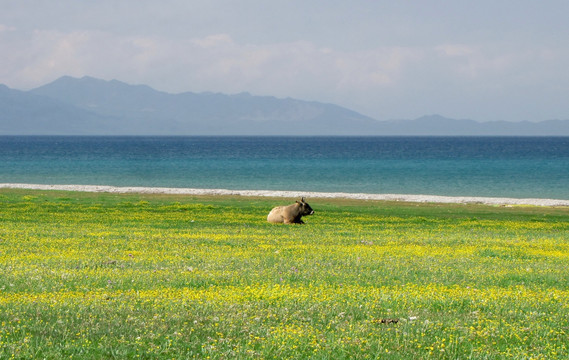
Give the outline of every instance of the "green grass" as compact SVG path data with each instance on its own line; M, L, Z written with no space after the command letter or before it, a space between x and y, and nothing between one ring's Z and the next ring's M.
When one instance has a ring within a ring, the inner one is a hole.
M58 359L62 358L223 359L275 358L282 359L569 359L569 208L498 207L478 205L426 204L367 201L307 199L317 214L305 218L306 225L276 225L265 222L272 206L288 204L293 200L260 198L83 193L2 189L0 193L0 358Z

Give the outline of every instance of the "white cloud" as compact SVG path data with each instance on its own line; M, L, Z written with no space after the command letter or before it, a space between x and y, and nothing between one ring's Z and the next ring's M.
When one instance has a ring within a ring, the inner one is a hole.
M16 28L14 27L1 24L0 25L0 33L7 32L11 32L16 31Z
M189 45L181 46L185 51L181 56L187 64L191 64L190 73L185 75L196 80L200 83L217 86L218 90L235 92L246 90L264 94L271 94L279 96L307 96L315 99L330 92L355 91L393 85L406 64L417 60L420 56L415 50L402 48L383 48L371 51L347 53L328 48L321 48L307 41L301 41L260 45L237 43L227 35L216 35L198 39L192 39Z
M359 52L342 52L329 48L321 48L308 41L298 41L258 45L235 42L228 34L214 34L200 38L176 39L148 37L117 36L101 31L35 31L18 40L26 45L10 48L12 44L0 44L9 58L21 61L0 60L5 70L2 78L15 86L27 88L43 84L63 75L80 76L87 75L106 78L111 78L138 83L147 81L152 86L173 92L188 90L234 92L246 91L281 96L309 96L315 99L331 91L353 91L393 85L406 64L417 60L417 51L398 47Z
M192 43L204 48L211 48L215 47L226 46L234 42L228 34L216 34L214 35L210 35L203 38L196 38L191 40Z
M435 51L439 52L442 56L455 57L461 57L471 55L477 51L471 46L466 45L462 44L444 44L435 47Z

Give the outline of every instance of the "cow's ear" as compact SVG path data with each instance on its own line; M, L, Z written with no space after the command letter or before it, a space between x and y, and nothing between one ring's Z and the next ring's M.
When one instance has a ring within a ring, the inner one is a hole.
M301 199L301 203L302 201L304 204L305 200L303 196Z

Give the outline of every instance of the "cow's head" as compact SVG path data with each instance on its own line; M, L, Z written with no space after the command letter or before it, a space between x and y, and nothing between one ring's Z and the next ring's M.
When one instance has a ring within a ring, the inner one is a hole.
M305 202L304 197L302 197L300 201L296 201L297 205L298 203L300 208L300 213L302 216L306 215L310 215L314 214L314 210L311 208L309 204Z

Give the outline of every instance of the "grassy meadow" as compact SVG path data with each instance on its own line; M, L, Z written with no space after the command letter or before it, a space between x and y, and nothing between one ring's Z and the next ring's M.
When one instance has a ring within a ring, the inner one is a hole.
M0 359L110 359L114 358L173 359L568 359L569 355L569 208L511 207L449 204L420 204L371 201L307 199L316 214L305 218L306 225L277 225L266 223L266 215L273 206L293 203L293 199L85 193L1 189L0 196Z

